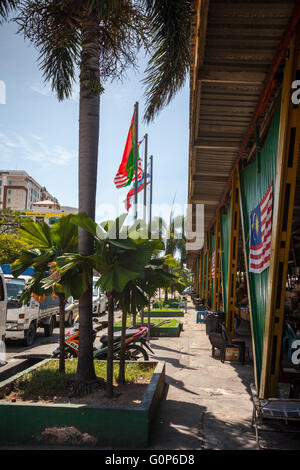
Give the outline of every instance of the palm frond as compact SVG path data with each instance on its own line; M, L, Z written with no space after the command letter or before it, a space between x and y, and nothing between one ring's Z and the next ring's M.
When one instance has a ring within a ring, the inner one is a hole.
M61 2L54 2L50 0L36 1L38 0L29 0L20 2L18 14L15 20L19 26L18 32L23 33L25 38L30 40L39 51L39 64L42 71L45 82L51 82L52 90L56 93L59 100L70 97L72 94L73 85L76 79L76 68L80 59L80 35L77 27L75 15L70 17L62 6Z
M0 0L0 24L4 21L8 19L9 12L16 8L18 1L16 0Z
M150 122L162 108L168 104L184 84L190 65L190 29L192 0L144 0L147 13L150 19L152 40L151 47L151 56L146 69L146 78L142 81L146 86L146 110L144 116L145 122Z
M87 5L88 3L88 11L91 12L92 10L96 10L98 14L101 18L107 17L113 12L119 11L126 2L127 1L121 0L88 0Z

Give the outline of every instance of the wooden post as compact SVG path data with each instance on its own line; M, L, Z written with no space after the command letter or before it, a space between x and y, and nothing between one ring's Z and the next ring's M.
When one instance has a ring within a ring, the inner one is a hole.
M231 202L230 225L229 256L228 267L227 305L226 308L226 327L232 338L234 334L234 319L236 299L236 289L237 267L238 248L239 234L240 212L239 199L240 201L240 190L238 168L236 168L232 180Z
M211 289L212 285L211 266L211 236L210 232L208 232L207 237L208 242L207 259L207 292L206 290L207 299L206 303L211 307Z
M203 294L202 298L203 297L205 301L205 304L207 304L207 267L207 250L204 254L203 252Z
M199 257L199 297L202 298L203 296L203 252L201 249Z
M216 232L215 255L215 269L214 292L214 300L213 309L216 310L216 311L220 309L220 293L221 271L221 242L220 219L220 211L218 211L216 221Z

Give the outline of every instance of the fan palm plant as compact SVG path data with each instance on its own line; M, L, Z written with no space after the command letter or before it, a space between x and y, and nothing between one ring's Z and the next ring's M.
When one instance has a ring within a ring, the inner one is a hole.
M76 226L70 223L71 216L66 216L57 221L51 228L44 222L37 223L29 221L24 221L21 225L19 232L21 240L31 244L34 247L23 251L21 255L12 265L12 273L16 278L21 274L29 267L33 267L35 271L31 280L27 283L24 291L21 300L27 300L32 294L42 297L46 294L53 294L58 296L60 301L60 357L59 370L63 373L65 369L64 360L64 342L65 334L64 330L65 320L65 310L66 298L72 296L77 300L85 290L87 285L84 274L78 270L68 271L65 276L61 277L57 270L57 260L63 253L76 253L78 250L78 230ZM48 279L50 273L50 284Z
M100 274L100 278L96 285L102 287L107 293L109 302L108 309L108 341L107 374L106 395L111 398L113 391L112 379L113 375L113 338L114 304L117 299L123 312L122 317L123 328L122 333L121 363L120 370L120 381L124 381L124 365L125 355L124 351L126 320L127 312L134 314L148 303L148 296L152 295L158 286L174 283L174 276L164 272L160 267L169 259L165 257L158 259L153 255L163 248L162 242L158 240L143 239L141 230L131 231L127 237L127 228L123 225L126 215L120 217L113 223L104 223L97 225L92 219L82 213L72 217L72 222L81 228L86 230L93 236L95 243L95 251L93 255L86 257L68 254L59 258L59 264L62 273L81 265L83 270L86 261Z
M73 222L90 233L93 237L95 242L95 252L89 258L94 268L101 276L96 286L100 286L107 292L108 298L108 344L107 367L107 380L106 393L108 397L112 397L113 389L112 381L113 373L113 339L114 305L116 299L121 300L123 313L138 306L141 300L143 304L145 298L142 290L137 288L132 282L143 275L144 271L145 265L149 264L151 257L157 246L158 241L144 240L140 239L137 232L131 232L130 236L125 239L122 231L123 225L126 215L120 217L112 224L110 223L98 225L90 218L83 213L73 217ZM66 259L66 266L71 266L72 258ZM130 299L124 295L125 289ZM76 263L76 257L72 260Z
M162 257L158 258L154 255L157 250L162 248L160 242L155 243L147 241L140 245L139 249L143 251L149 251L149 243L151 243L152 254L147 264L141 272L139 276L127 283L122 293L118 295L119 302L122 312L122 322L121 345L120 359L119 378L120 383L125 383L125 336L127 320L127 312L133 316L133 326L135 326L135 317L138 311L142 311L142 325L144 321L143 311L146 306L150 306L150 300L158 288L173 285L177 279L174 275L167 273L162 269L165 263L171 264L169 257ZM148 320L148 326L150 329L150 314Z

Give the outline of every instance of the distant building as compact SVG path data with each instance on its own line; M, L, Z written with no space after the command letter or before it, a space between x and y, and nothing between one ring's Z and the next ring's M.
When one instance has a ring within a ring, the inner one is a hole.
M27 172L20 170L4 170L0 172L0 207L3 209L8 208L12 210L22 211L31 210L35 207L33 206L40 201L45 200L55 203L59 206L57 199L52 196L46 189L45 187L37 183Z
M60 206L57 199L50 194L45 187L37 183L27 172L19 170L0 171L0 209L9 209L22 212L24 216L33 218L37 222L45 222L51 225L60 218L70 214L79 212L77 208L66 206Z
M34 209L41 210L49 210L47 209L54 210L61 210L61 208L58 202L53 201L49 199L47 200L41 200L37 202L33 202L32 204L32 208Z

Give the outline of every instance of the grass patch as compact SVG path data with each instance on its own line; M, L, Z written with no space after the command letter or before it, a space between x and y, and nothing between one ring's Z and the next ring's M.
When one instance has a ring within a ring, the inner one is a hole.
M46 400L51 399L58 395L68 393L69 381L75 377L77 366L77 359L66 360L66 373L62 375L59 371L59 360L52 360L40 367L27 373L23 374L12 383L12 388L7 392L6 396L13 396L25 400ZM127 383L138 383L150 381L155 368L154 364L138 363L126 363L125 374L125 379ZM106 361L94 361L96 376L106 380ZM117 383L119 372L119 363L115 362L113 371L114 383Z
M181 312L182 310L182 308L170 307L169 308L165 306L162 308L152 308L151 307L150 312Z
M180 302L182 302L179 300L172 300L168 301L156 301L152 303L152 307L155 308L169 308L178 307Z
M162 328L177 327L180 323L181 322L175 319L168 319L168 322L163 323L161 326ZM150 319L150 324L154 324L154 326L155 326L164 321L162 318L158 318L152 317ZM127 320L126 325L128 327L132 327L132 318L127 316ZM121 327L122 323L122 321L121 320L114 324L114 326L119 327ZM145 313L144 318L144 324L148 325L147 324L148 320L147 315L147 313ZM137 323L141 323L141 317L137 316L136 321Z

